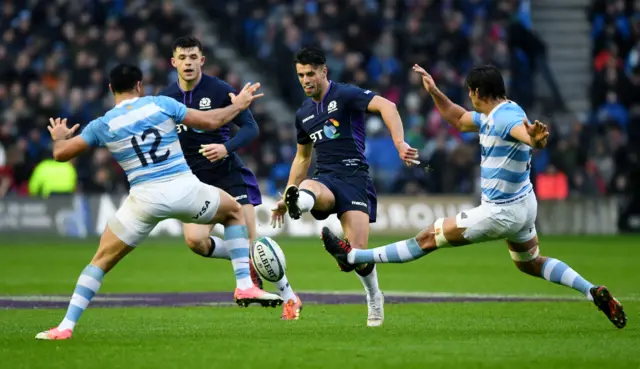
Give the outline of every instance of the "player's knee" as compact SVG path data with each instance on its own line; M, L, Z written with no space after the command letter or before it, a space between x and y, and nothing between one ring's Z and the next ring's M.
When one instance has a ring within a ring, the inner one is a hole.
M515 264L518 269L524 273L536 276L540 275L542 267L546 258L539 254L539 248L537 244L525 251L516 251L510 250L511 257Z
M185 237L185 241L188 247L195 253L202 256L207 255L207 251L210 245L209 237L201 237L196 235L186 234Z
M434 231L434 226L432 225L417 234L416 239L421 249L425 250L435 248L437 247L436 242Z
M444 226L445 218L438 218L433 224L419 233L416 237L416 239L423 250L440 248L445 247L449 247L450 244L445 235L445 224Z

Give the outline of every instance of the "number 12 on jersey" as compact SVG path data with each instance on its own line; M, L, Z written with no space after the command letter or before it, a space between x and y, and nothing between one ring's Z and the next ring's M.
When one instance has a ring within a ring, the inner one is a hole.
M151 135L154 135L154 140L148 153L153 163L157 164L167 160L170 154L170 150L168 148L165 153L159 156L157 154L157 150L161 142L162 138L159 131L155 128L147 128L140 137L140 142L144 142L147 137ZM131 143L143 167L145 167L149 165L147 160L139 145L138 140L134 135L131 139Z

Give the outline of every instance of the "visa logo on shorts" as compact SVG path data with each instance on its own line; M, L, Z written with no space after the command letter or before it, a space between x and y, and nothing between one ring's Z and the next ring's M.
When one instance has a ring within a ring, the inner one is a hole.
M363 202L356 201L352 201L351 204L354 205L361 206L367 208L368 206L369 205Z
M201 216L205 214L209 207L210 203L209 201L205 201L205 203L201 210L196 216L192 217L192 219L196 220L200 218Z

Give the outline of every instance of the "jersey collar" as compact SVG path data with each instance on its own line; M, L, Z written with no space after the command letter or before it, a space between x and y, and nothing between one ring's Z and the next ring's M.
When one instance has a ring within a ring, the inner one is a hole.
M321 112L322 110L323 112L324 101L327 96L332 88L333 82L332 80L329 80L329 84L327 89L324 94L320 102L319 103L314 101L312 98L312 100L316 106L316 111L319 107Z
M136 97L122 101L114 107L118 108L121 107L124 105L132 103L138 99L140 97Z

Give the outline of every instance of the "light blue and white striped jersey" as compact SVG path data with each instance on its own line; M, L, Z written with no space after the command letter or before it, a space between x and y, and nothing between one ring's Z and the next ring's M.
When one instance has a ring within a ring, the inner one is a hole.
M509 135L512 128L522 123L526 115L523 109L516 103L509 101L500 104L494 108L488 116L475 112L473 114L473 121L479 129L479 140L481 148L481 179L482 199L487 202L498 203L508 203L524 197L533 189L530 180L530 164L532 148Z
M132 187L147 182L167 180L179 174L190 171L183 154L176 129L176 124L181 122L185 117L187 110L186 106L169 97L161 96L147 96L123 101L110 110L103 116L90 122L82 132L81 137L91 146L106 146L125 172Z

